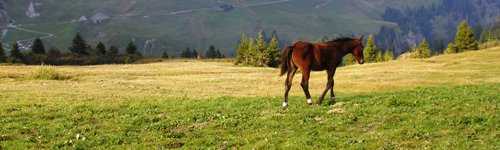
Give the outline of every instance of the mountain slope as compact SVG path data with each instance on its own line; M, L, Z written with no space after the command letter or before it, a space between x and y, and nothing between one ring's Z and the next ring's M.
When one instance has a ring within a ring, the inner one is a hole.
M242 32L254 34L258 31L263 30L269 33L276 30L282 41L287 42L295 40L316 40L324 36L336 36L340 34L349 35L355 33L376 33L381 26L396 26L397 24L383 20L382 16L387 6L398 8L417 7L435 4L438 0L298 0L211 0L207 1L191 0L110 0L106 1L96 0L74 1L50 0L29 0L25 1L7 0L0 0L5 2L7 12L11 19L21 28L45 32L46 34L27 32L11 29L3 41L8 42L26 39L26 37L55 35L46 39L51 45L64 49L68 47L71 37L77 32L81 32L85 37L93 42L100 41L115 45L123 45L131 40L135 40L147 55L160 54L163 50L167 50L172 54L180 53L181 49L188 47L195 48L201 51L212 44L223 49L227 55L232 54L233 48Z

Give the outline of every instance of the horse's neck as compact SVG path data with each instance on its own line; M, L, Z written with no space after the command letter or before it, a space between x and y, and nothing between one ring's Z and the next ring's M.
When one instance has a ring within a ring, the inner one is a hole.
M341 59L346 55L348 54L351 48L351 46L350 48L347 44L343 43L345 44L339 45L339 49L338 47L336 51L335 53L337 54L334 54L340 58L338 59Z

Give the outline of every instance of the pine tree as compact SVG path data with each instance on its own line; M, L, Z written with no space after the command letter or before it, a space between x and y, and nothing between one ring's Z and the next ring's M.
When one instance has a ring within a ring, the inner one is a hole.
M259 32L256 38L255 43L256 48L255 55L252 55L256 57L255 60L255 65L258 66L264 66L266 63L266 54L265 52L267 48L266 39L265 41L264 31L260 31L262 32Z
M247 54L246 61L245 61L247 65L252 65L256 66L256 65L258 61L258 59L257 59L259 54L257 45L256 44L255 40L251 39L250 40L248 46L248 50Z
M62 56L62 54L59 49L58 49L54 47L52 47L52 49L51 47L47 53L47 55L48 59L53 60L54 60Z
M35 54L45 54L46 52L45 47L41 39L40 38L36 38L33 43L32 47L30 48L32 48L32 52Z
M162 58L164 59L168 59L169 57L168 53L166 52L168 51L164 51L162 54Z
M194 59L198 58L199 55L197 50L195 49L193 49L190 53L189 58L194 58Z
M379 50L377 50L376 58L376 62L384 62L384 59L383 52Z
M266 58L266 65L270 67L278 67L280 59L280 58L279 40L276 33L274 32L272 35L271 41L270 41L265 54Z
M107 53L106 51L106 55L114 57L114 56L118 56L119 52L119 48L115 46L110 46L109 50L108 51Z
M216 53L216 58L224 58L224 56L219 48L218 50L217 48Z
M13 46L12 44L12 49L10 55L10 57L12 61L12 63L15 63L22 60L22 53L20 51L19 46L17 42L14 42Z
M392 61L394 59L394 55L392 50L390 49L389 49L385 51L384 56L384 61Z
M215 48L215 46L211 45L210 45L208 50L206 51L205 56L205 57L210 59L217 58L219 57Z
M187 48L183 51L182 51L180 56L182 57L180 58L191 58L191 51L189 47Z
M0 63L5 63L7 61L7 57L5 53L5 51L3 47L3 45L0 41Z
M377 52L378 48L376 46L374 42L374 38L373 35L370 35L367 41L367 42L366 46L364 50L364 60L369 63L376 62L377 58Z
M345 66L350 65L352 65L356 63L356 61L353 55L351 54L347 54L345 57L344 55L343 62L342 64Z
M459 25L457 29L457 31L454 43L459 53L467 50L477 50L479 49L478 44L474 35L474 33L472 29L468 24L467 21L462 21Z
M101 42L99 42L96 47L97 52L96 50L97 55L101 55L101 56L106 54L106 49L105 45Z
M449 43L447 48L444 53L447 54L449 54L458 53L458 49L454 43Z
M424 39L419 45L419 46L416 50L416 57L419 58L427 58L431 57L431 53L432 53L428 43L427 40Z
M87 44L85 40L81 37L80 33L77 33L74 38L73 38L71 47L68 49L73 53L79 55L87 55L89 54L88 51L89 46Z
M126 53L130 55L134 55L139 54L137 50L137 46L133 43L135 42L130 41L127 46L126 49Z
M246 62L247 60L249 44L249 42L248 38L245 33L242 33L240 39L239 43L238 43L236 55L236 60L235 64L246 64L249 62Z
M484 43L486 43L490 41L491 39L492 41L492 33L489 29L485 28L487 29L484 29L481 33L479 42Z

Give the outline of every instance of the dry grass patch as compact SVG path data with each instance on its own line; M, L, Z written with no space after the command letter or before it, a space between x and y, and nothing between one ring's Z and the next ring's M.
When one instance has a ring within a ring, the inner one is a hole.
M40 80L67 80L72 78L72 77L61 72L57 70L58 69L54 66L46 65L41 65L41 66L34 68L34 69L29 77L29 79Z
M52 98L56 97L62 99L73 99L82 97L86 99L118 100L148 97L163 98L173 97L188 98L204 98L228 96L241 97L279 97L283 96L284 77L278 77L279 70L272 68L262 68L235 66L230 62L224 61L220 62L214 61L192 60L170 60L165 62L146 64L122 65L72 66L61 66L55 67L49 66L43 69L38 66L0 66L0 76L30 76L34 69L39 79L56 79L42 81L10 80L6 78L0 78L0 90L4 89L13 93L6 95L23 95L27 98L40 96ZM356 65L339 68L335 78L335 89L341 96L345 93L355 94L403 90L421 86L456 85L491 83L500 83L500 48L489 49L450 55L444 55L422 60L418 59L400 60L383 63ZM326 72L314 72L310 82L311 93L317 97L326 85ZM304 96L299 84L301 77L300 73L296 74L291 92L291 96ZM69 79L72 82L58 82L57 79ZM76 76L79 80L73 80Z

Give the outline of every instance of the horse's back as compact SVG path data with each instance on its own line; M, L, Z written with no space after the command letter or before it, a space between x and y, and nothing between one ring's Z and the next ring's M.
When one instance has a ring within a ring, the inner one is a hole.
M319 48L323 45L311 43L309 42L299 41L294 43L293 47L292 58L294 63L301 69L322 70L324 70L321 64L321 48Z

